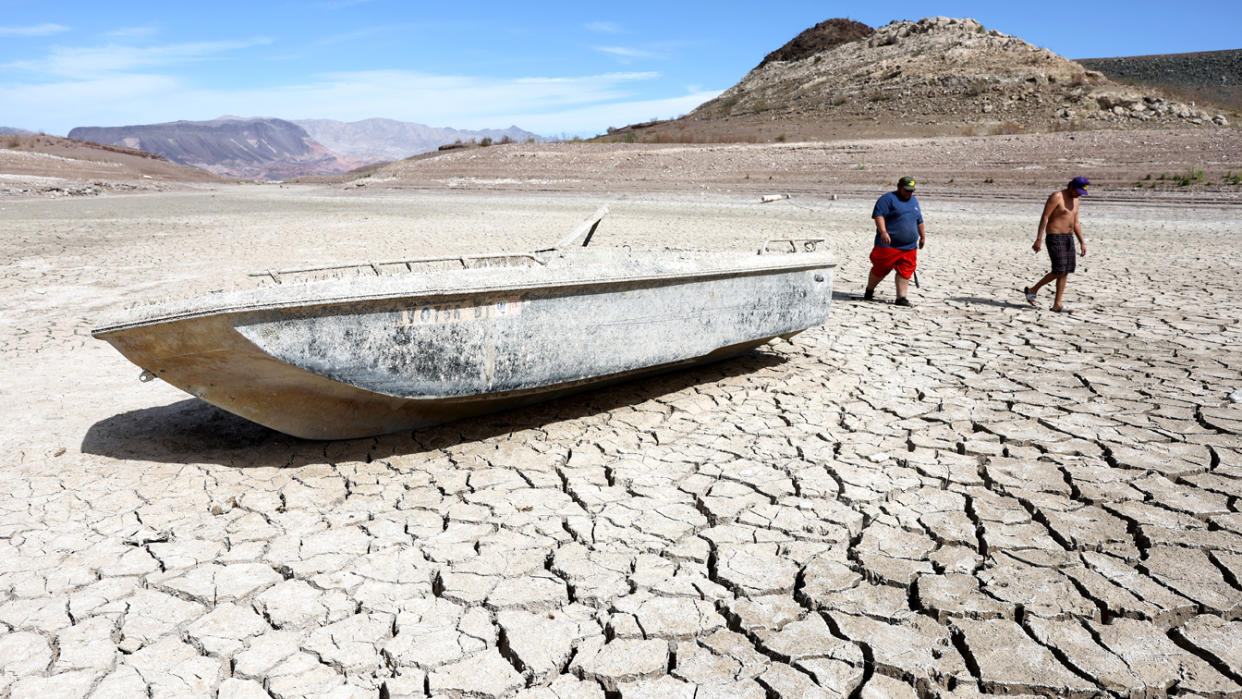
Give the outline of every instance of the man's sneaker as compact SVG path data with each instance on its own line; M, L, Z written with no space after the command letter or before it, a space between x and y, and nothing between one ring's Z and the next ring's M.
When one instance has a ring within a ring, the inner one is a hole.
M900 297L895 300L894 304L898 306L912 307L914 305L905 297Z
M874 293L874 289L865 289L863 297L862 296L863 300L869 301L873 300Z

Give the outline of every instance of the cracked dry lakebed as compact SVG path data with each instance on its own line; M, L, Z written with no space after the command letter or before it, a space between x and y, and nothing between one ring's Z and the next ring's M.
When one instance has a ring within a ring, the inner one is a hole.
M234 186L162 193L2 202L0 245L3 249L0 511L0 697L711 697L1242 696L1242 304L1237 293L1240 206L1084 201L1082 217L1089 250L1068 282L1066 315L1026 306L1019 290L1047 271L1047 257L1030 249L1042 199L922 201L929 232L911 308L894 307L888 280L871 303L859 301L871 242L870 198L801 197L762 205L754 195L632 193L612 199L570 193L396 192L352 196L327 186ZM829 322L736 359L428 429L354 441L305 442L253 425L157 382L139 383L138 369L88 333L101 317L134 302L235 287L265 268L547 247L603 202L613 211L591 244L751 249L767 238L824 236L839 258Z

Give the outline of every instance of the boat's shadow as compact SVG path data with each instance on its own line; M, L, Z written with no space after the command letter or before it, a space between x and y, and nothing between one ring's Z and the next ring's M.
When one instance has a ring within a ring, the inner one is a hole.
M210 463L236 467L271 467L368 460L373 453L410 454L434 450L542 426L554 422L589 416L637 404L691 387L752 373L786 363L785 356L761 349L743 355L704 366L629 381L522 408L462 420L422 430L362 439L325 442L300 439L263 427L195 398L187 399L168 405L125 412L97 422L88 430L81 445L81 452L117 459L171 463Z

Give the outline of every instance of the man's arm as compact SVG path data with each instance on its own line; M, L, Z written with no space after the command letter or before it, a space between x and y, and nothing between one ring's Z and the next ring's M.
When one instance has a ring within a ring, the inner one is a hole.
M886 224L883 216L875 216L874 219L877 231L880 237L881 242L885 245L891 245L891 238L886 229Z
M918 246L920 249L924 247L926 238L925 228L924 223L920 221L918 224L919 242Z
M1077 213L1076 211L1073 230L1078 240L1080 247L1080 254L1085 256L1087 253L1084 236L1083 237L1081 224L1077 221Z
M1035 252L1039 252L1042 246L1046 226L1052 214L1058 205L1060 192L1058 191L1050 195L1043 210L1038 226L1036 239L1032 247Z

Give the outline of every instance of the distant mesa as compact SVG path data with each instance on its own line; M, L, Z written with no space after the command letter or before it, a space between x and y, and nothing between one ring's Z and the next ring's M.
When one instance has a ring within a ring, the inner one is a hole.
M446 128L437 128L385 119L371 119L349 123L331 120L286 120L274 118L246 118L226 116L210 121L180 121L156 124L115 127L77 127L68 132L71 138L135 148L162 156L174 162L233 177L263 180L286 180L302 176L338 174L369 164L403 158L437 149L440 145L458 140L480 140L489 138L496 142L538 139L536 135L515 127L502 130L465 131Z
M681 118L611 129L601 140L656 142L756 142L1037 133L1091 129L1214 128L1229 125L1226 108L1189 100L1146 79L1123 84L1108 79L1114 69L1094 62L1097 71L970 19L935 17L912 21L896 21L873 30L861 23L839 18L819 23L769 54L735 85ZM1223 70L1236 85L1242 72L1214 58L1194 69L1219 81ZM1170 67L1176 62L1166 59L1160 66Z
M36 132L31 131L14 127L0 126L0 135L34 135Z

